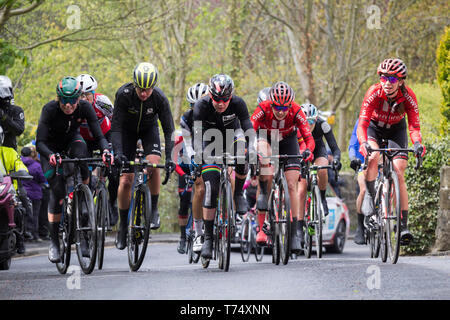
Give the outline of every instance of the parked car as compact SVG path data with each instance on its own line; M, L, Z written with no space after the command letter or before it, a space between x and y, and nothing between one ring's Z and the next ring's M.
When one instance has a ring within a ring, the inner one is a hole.
M342 253L344 249L345 243L348 237L350 229L350 221L348 208L344 202L336 194L333 188L328 184L326 195L329 213L325 220L323 227L322 237L323 245L326 249L326 252Z

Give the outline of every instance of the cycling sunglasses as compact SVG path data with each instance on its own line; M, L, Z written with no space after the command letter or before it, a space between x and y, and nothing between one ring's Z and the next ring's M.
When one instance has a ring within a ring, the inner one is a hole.
M215 97L212 95L211 96L212 100L216 102L217 103L223 102L224 103L228 102L231 98L232 97L231 95L227 97L221 97L223 98Z
M278 111L283 111L283 112L287 111L290 107L290 105L287 106L283 105L283 106L281 105L279 106L272 104L272 108Z
M68 98L60 97L60 102L64 105L66 105L68 103L72 105L76 104L79 98L79 97Z
M384 83L384 82L388 81L392 84L398 83L397 82L399 79L397 77L393 76L386 76L382 75L381 77L380 75L380 81Z
M312 125L316 122L315 119L309 119L307 120L310 125Z

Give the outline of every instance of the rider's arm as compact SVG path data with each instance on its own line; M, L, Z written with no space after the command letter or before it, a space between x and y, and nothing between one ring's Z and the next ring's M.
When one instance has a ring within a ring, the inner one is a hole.
M411 140L413 144L416 142L422 143L422 138L420 128L419 112L417 100L415 95L410 88L406 87L406 91L404 95L406 99L405 103L406 107L406 111L408 119L408 126Z
M306 148L313 152L315 147L315 142L311 132L305 116L300 107L299 109L295 116L295 122L296 126L299 130L304 140L305 145L306 143Z
M330 126L326 120L321 123L321 127L329 147L330 148L334 158L340 160L341 156L341 152L336 141L334 134L333 134L331 126Z
M202 127L204 123L206 116L205 107L207 104L204 99L200 99L195 103L193 111L193 136L194 140L193 143L193 147L195 152L196 162L200 164L203 148L203 132Z
M36 137L36 149L40 155L48 159L50 155L54 153L50 148L49 150L48 144L50 136L49 130L52 119L51 115L51 108L49 104L48 104L43 107L40 117L37 130Z
M115 107L113 113L112 121L111 126L111 139L115 155L123 155L122 133L123 127L123 123L126 118L126 100L123 96L123 91L121 87L116 93L114 105Z
M350 160L359 159L364 162L364 157L361 155L359 151L360 145L358 141L356 131L358 126L359 120L357 120L354 127L349 143L348 151Z
M357 130L357 137L360 145L368 141L367 134L367 130L369 126L372 114L375 108L377 102L378 96L378 89L376 84L372 85L366 93L364 97L360 112L359 118L359 122Z
M172 135L175 129L172 115L168 99L160 90L160 91L161 102L160 100L161 105L159 109L158 116L163 130L165 142L165 150L166 162L171 159L171 155L174 144L172 140Z

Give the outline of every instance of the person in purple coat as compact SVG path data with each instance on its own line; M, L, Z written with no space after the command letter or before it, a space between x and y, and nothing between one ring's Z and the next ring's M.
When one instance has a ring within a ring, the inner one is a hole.
M42 196L42 184L46 183L42 168L39 162L35 160L31 157L31 149L28 147L23 147L21 151L22 158L21 156L22 162L28 167L29 174L33 176L33 180L24 180L22 183L27 193L28 197L32 203L32 212L28 213L27 230L31 233L32 237L32 241L40 242L43 240L39 238L38 229L38 219L39 215Z

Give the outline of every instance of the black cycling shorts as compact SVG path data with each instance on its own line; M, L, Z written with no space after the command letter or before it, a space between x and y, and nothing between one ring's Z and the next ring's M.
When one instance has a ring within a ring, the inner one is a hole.
M381 127L377 126L375 122L372 120L369 125L367 132L368 139L376 142L381 149L382 139L388 139L388 148L408 148L408 140L405 117L398 123L393 125L388 129ZM399 158L407 160L408 158L408 152L400 152L393 158L395 159Z
M141 139L145 157L146 155L156 155L161 156L161 147L159 131L159 126L153 126L144 131L137 132L127 131L126 130L122 131L122 137L123 153L129 161L134 160L136 155L136 148L138 140ZM124 166L122 173L133 173L133 169L128 167L129 166Z
M291 135L287 136L279 142L279 150L274 150L274 145L271 139L265 140L267 139L258 136L258 140L262 140L268 142L272 147L272 156L277 154L282 155L300 155L299 146L298 144L297 133L295 130ZM286 161L285 171L292 170L296 170L300 171L301 167L301 163L300 158L291 158Z

